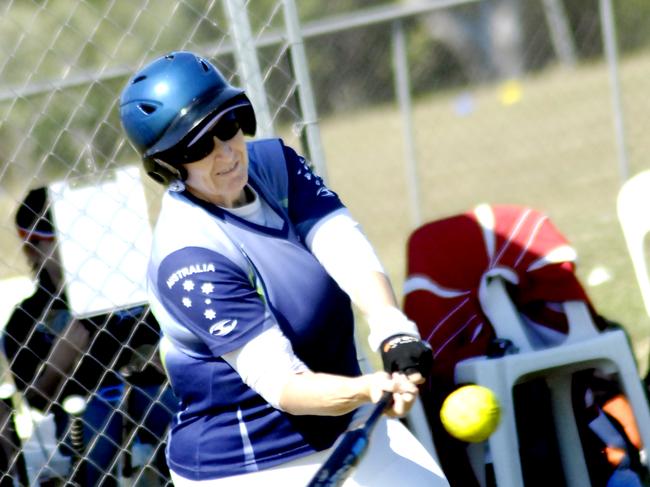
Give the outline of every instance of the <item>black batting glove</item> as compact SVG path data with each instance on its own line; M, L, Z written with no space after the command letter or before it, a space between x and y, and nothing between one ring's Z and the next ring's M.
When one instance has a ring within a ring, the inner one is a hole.
M431 348L428 344L415 336L403 334L394 335L386 339L381 343L380 352L385 371L389 373L397 372L409 375L418 371L425 379L429 377L433 363L433 356Z

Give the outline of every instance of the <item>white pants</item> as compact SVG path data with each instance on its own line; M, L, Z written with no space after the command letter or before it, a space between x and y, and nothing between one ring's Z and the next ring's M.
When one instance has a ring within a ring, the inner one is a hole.
M420 487L443 487L449 485L440 467L427 451L399 420L383 417L378 423L371 436L367 450L358 465L344 483L344 487L393 487L397 486ZM305 487L334 449L330 449L300 458L268 469L241 475L213 480L196 481L188 480L171 471L171 477L175 487L247 487L259 486L263 487L280 485L290 487Z

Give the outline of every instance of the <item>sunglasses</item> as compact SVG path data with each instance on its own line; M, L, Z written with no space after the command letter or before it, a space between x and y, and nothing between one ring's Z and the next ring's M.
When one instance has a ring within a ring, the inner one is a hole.
M240 124L234 110L224 113L213 126L207 125L191 132L180 142L175 146L158 154L156 157L164 161L173 165L177 165L195 162L207 157L214 149L214 136L223 142L231 140L237 134L240 129Z

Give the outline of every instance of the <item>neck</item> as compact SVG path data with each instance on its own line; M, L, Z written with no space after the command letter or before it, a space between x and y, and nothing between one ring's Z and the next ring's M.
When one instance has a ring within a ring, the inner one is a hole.
M247 184L238 194L232 197L221 195L217 197L213 195L200 193L190 187L186 188L196 196L204 200L223 208L237 208L245 205L253 201L255 196Z

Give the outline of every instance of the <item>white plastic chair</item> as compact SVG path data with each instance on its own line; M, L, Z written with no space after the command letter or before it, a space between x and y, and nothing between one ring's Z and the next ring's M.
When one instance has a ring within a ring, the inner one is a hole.
M646 170L635 175L625 182L618 193L617 206L618 217L632 262L647 314L650 316L650 283L645 255L644 242L645 236L650 230L650 170Z
M493 390L499 399L502 411L501 424L485 443L470 445L469 456L478 478L485 486L485 447L489 448L493 464L496 481L499 487L522 487L523 482L512 391L516 384L538 377L544 377L550 390L553 413L565 478L568 486L582 487L590 483L572 406L571 391L571 375L577 371L594 368L617 373L622 388L633 409L645 453L650 445L650 412L633 356L622 330L599 332L595 326L585 302L568 301L563 304L569 323L569 335L561 345L542 349L535 349L525 330L523 323L506 290L503 276L484 276L480 294L481 307L495 329L498 337L511 339L520 352L497 358L476 357L458 363L455 370L456 383L478 383Z

